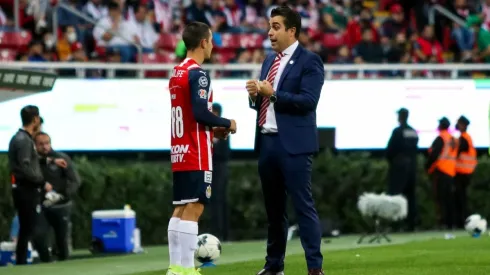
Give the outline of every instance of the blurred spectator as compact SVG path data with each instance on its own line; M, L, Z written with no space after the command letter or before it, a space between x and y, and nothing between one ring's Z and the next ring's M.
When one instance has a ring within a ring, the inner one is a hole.
M343 4L343 0L332 0L330 4L323 8L321 12L324 23L328 22L327 26L338 31L343 30L347 27L348 19Z
M211 14L210 13L210 7L206 4L206 0L194 0L192 4L187 8L185 9L185 13L186 23L196 21L208 24L210 26L212 25L208 18L210 18Z
M57 45L57 50L58 56L60 61L68 61L72 56L71 46L72 44L77 42L77 34L75 30L74 26L65 26L61 29L63 29L63 36L58 40Z
M353 62L353 61L350 55L350 51L348 47L345 45L344 45L340 47L338 51L338 54L334 62L336 64L352 64Z
M100 19L94 29L93 34L96 42L98 46L102 46L109 50L110 48L114 52L118 52L122 63L126 63L132 60L134 53L133 47L128 41L132 41L130 28L124 20L119 4L115 2L111 2L109 5L109 16Z
M102 0L89 0L83 8L83 12L91 18L96 21L100 20L103 18L107 17L109 12L107 7L103 5L102 4Z
M76 42L70 45L70 53L71 53L67 59L62 61L73 62L87 62L88 60L85 53L83 46L80 42ZM74 69L60 69L58 73L59 77L76 77L77 75L77 69L72 68Z
M208 18L211 27L213 32L224 32L228 31L229 27L228 22L227 24L226 16L221 5L221 0L212 0L211 3L210 11L210 15Z
M443 50L440 42L435 39L434 34L434 30L433 26L427 25L424 29L422 34L417 40L414 45L415 55L417 62L422 63L444 63L443 56Z
M461 56L460 61L465 62L471 60L472 56L472 51L475 41L474 34L471 29L463 25L463 26L453 22L452 27L453 25L451 36L455 41L459 51L461 52ZM452 12L464 21L466 21L469 16L475 12L467 5L466 0L455 0L454 4L452 7Z
M240 64L250 64L252 60L252 55L250 51L245 49L241 49L238 54L237 53L237 58L236 58L233 63ZM248 71L234 71L230 73L230 77L239 78L249 78L250 76L250 72Z
M228 31L231 32L237 33L242 31L241 25L245 18L245 14L243 9L237 4L236 5L235 0L225 0L225 4L223 9L223 13L225 14L227 24L229 27Z
M407 37L411 36L413 32L409 25L404 19L404 12L402 6L397 4L391 6L390 11L390 17L384 21L380 29L382 36L386 36L390 39L394 39L397 34L402 33Z
M361 12L359 18L354 20L350 21L347 27L347 30L349 46L352 47L357 44L363 39L363 35L366 30L370 30L373 43L374 42L380 42L379 34L376 27L373 22L373 16L369 8L364 8Z
M148 53L154 52L159 37L158 33L154 30L153 25L148 15L148 11L146 7L140 4L135 10L134 15L134 19L128 22L128 30L132 33L134 42L139 45L143 47L143 52Z
M481 62L490 63L490 32L485 28L481 26L482 22L481 18L477 15L472 15L467 18L467 25L472 28L475 34L477 43L477 48L473 52L472 56L474 62Z
M355 63L359 64L366 63L381 63L383 59L383 51L380 44L378 42L374 41L373 34L372 30L368 28L363 30L362 37L362 41L354 47L353 52L354 59Z
M57 61L58 59L57 53L55 45L55 39L52 33L50 32L46 32L43 37L44 45L44 50L43 54L46 60L46 61L51 62Z
M30 47L29 46L28 61L31 62L45 62L46 60L44 56L44 47L43 42L42 42L38 40L34 40L33 42L32 40Z

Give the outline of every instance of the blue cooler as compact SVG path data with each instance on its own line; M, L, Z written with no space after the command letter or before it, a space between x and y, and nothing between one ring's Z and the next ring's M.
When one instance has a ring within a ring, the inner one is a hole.
M92 239L95 241L100 241L102 245L102 252L111 253L131 253L134 248L134 239L133 235L136 227L136 215L134 211L129 209L122 210L110 210L94 211L92 214Z
M0 243L0 266L15 265L16 261L15 256L16 244L12 242L4 242ZM31 264L33 260L32 255L32 247L30 243L29 242L27 258L28 256L28 264Z

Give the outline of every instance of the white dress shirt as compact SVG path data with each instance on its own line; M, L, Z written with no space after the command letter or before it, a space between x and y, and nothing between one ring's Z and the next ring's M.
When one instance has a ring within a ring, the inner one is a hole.
M128 30L133 36L137 36L141 42L141 46L146 49L153 49L155 44L159 40L159 36L153 28L150 22L146 21L142 22L138 22L136 19L126 21L128 25ZM133 39L130 40L133 41Z
M129 30L127 22L122 18L120 23L116 32L117 35L113 36L109 41L104 41L102 37L108 30L112 29L113 23L110 17L108 16L99 20L93 31L93 36L96 41L98 46L121 46L130 45L130 43L121 37L125 37L128 41L133 41L132 34Z
M284 55L281 60L279 65L278 70L273 83L272 84L274 91L277 91L279 81L284 70L289 61L290 61L291 57L299 45L299 41L297 41L291 45L282 52ZM266 120L262 128L261 133L277 133L278 131L274 108L274 103L270 102L266 115ZM259 107L259 114L260 112L260 105Z

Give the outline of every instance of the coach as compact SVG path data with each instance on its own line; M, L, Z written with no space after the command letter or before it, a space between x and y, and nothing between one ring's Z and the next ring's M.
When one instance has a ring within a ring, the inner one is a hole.
M283 275L288 223L286 208L287 194L291 195L299 224L301 242L304 248L309 275L324 275L322 268L323 257L321 253L321 230L318 215L314 205L311 190L312 154L318 151L318 143L316 119L316 110L324 80L323 64L319 56L300 46L297 40L301 29L301 16L287 6L280 6L271 11L269 36L274 53L268 56L262 66L260 80L248 80L246 86L250 99L250 107L258 112L255 145L255 149L259 154L259 169L268 220L268 238L266 262L263 270L258 275Z

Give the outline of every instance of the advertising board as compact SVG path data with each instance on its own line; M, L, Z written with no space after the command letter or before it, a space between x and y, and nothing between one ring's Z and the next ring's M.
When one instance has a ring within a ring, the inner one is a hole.
M0 102L0 151L6 151L11 137L21 125L19 111L24 106L30 104L39 106L45 122L43 130L51 135L54 147L59 150L71 151L112 150L170 150L170 100L167 80L110 80L58 79L52 91ZM490 81L478 80L337 80L325 82L317 111L317 127L336 127L336 148L341 149L380 149L385 147L393 129L397 126L396 112L401 106L410 109L409 123L419 132L421 148L428 148L436 136L438 120L445 115L453 124L462 113L472 121L469 130L477 147L489 147L489 119ZM222 105L224 117L236 119L239 131L230 138L231 148L237 150L253 150L256 112L248 107L247 93L245 89L245 80L214 80L212 84L214 101Z

